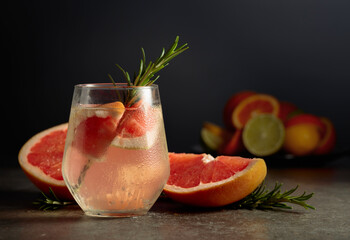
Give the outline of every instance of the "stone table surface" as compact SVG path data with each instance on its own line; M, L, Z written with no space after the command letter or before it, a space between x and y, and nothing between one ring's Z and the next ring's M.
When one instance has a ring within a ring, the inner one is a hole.
M146 216L127 218L96 218L85 216L78 206L70 206L66 208L54 211L39 211L32 203L41 195L38 191L25 176L19 167L13 167L4 167L0 169L0 239L28 239L32 240L41 239L48 239L52 240L61 239L97 239L101 240L108 239L224 239L341 239L350 239L350 168L337 166L319 167L269 168L266 183L270 189L276 181L284 183L283 190L299 185L298 193L307 192L316 194L307 202L317 208L315 210L308 210L295 205L292 210L233 210L228 208L212 209L197 209L179 204L165 199L159 199ZM345 161L349 162L350 158L346 157Z

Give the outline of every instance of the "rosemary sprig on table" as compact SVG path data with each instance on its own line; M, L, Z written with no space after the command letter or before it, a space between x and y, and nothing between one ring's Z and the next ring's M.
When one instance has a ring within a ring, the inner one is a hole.
M55 194L51 188L49 188L49 195L46 194L42 192L41 193L43 197L36 200L38 201L33 202L33 204L38 205L40 210L46 211L47 210L56 210L65 206L76 204L73 202L63 201L58 198Z
M304 193L298 196L291 196L298 188L297 186L285 192L281 193L281 183L276 183L272 191L266 189L264 182L258 188L245 198L237 202L231 204L227 207L235 209L257 209L261 210L284 209L292 209L292 207L287 205L287 203L301 206L307 209L316 209L312 206L307 204L306 201L310 199L313 195L313 193L309 194ZM50 195L48 196L42 192L44 199L39 199L33 204L39 205L39 210L55 210L65 206L75 204L74 202L65 202L58 199L50 187Z
M143 48L141 48L142 56L140 63L139 70L134 73L133 79L131 79L130 74L126 71L118 64L115 65L119 68L122 72L126 82L127 82L128 86L149 86L153 84L160 76L159 75L155 76L158 72L168 65L171 60L189 48L187 43L182 45L178 48L179 36L177 36L172 46L167 50L163 48L160 56L154 62L150 61L147 65L146 61L146 57L145 52ZM131 92L127 97L126 101L126 105L132 105L136 101L135 96L135 91L131 91ZM112 76L109 73L108 76L115 86L116 84Z
M303 207L306 209L311 209L316 210L313 206L306 204L306 201L310 199L313 195L313 193L309 194L304 193L298 196L291 196L299 187L297 186L285 192L281 192L282 183L276 182L274 187L272 191L266 190L265 184L263 183L254 191L249 195L243 199L230 205L230 207L237 209L254 209L271 210L275 208L286 209L292 209L292 207L286 204L295 204Z

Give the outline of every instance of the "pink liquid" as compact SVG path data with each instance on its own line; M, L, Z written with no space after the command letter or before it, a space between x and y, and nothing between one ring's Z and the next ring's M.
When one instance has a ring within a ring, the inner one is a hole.
M137 138L128 140L128 144L120 146L120 142L113 142L108 146L103 154L96 157L88 154L80 149L81 144L75 144L73 140L78 128L71 128L71 123L76 119L71 119L67 139L66 149L63 164L63 174L69 189L79 205L88 215L105 216L141 215L147 213L159 196L169 176L169 163L163 123L161 111L157 110L159 117L157 120L157 127L146 137ZM70 114L79 121L83 121L81 117L75 117L78 115ZM80 123L73 124L72 126L78 126ZM130 143L133 148L124 148L130 147Z

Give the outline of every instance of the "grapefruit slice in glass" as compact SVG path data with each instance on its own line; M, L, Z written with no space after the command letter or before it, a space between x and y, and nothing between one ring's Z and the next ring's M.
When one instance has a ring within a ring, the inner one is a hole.
M260 114L268 113L273 115L278 116L279 112L279 101L274 97L270 95L266 94L255 94L241 101L238 105L234 110L232 114L232 119L234 126L238 129L242 129L249 120L253 117Z
M170 169L170 176L164 189L164 193L175 201L191 205L209 207L214 207L223 206L241 200L255 190L264 179L267 171L266 165L263 159L251 159L239 157L219 156L215 158L208 154L169 153Z
M148 104L140 101L131 107L127 107L120 121L116 130L116 135L113 140L112 145L118 147L128 149L148 149L152 147L158 137L160 120L162 115L160 108L152 107Z
M73 144L83 153L89 156L93 157L97 159L104 154L107 149L116 135L116 131L118 123L124 112L124 106L120 101L113 102L104 104L91 107L91 109L87 108L82 108L77 110L74 120L70 122L74 128L74 132L75 132ZM78 125L75 127L73 126Z
M25 174L32 182L35 185L44 193L49 195L49 188L51 188L57 197L62 200L73 200L73 198L65 184L62 175L61 169L68 124L66 123L47 129L35 135L24 144L19 153L18 157L19 163Z

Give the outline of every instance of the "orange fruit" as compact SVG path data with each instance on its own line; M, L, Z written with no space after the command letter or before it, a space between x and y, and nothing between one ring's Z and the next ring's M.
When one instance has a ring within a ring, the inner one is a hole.
M232 113L239 103L248 97L257 94L253 91L247 90L245 90L234 94L235 95L232 95L226 103L223 112L223 120L225 125L227 129L232 130L236 129L235 128L235 127L232 120Z
M266 94L255 94L241 101L238 105L234 110L232 114L232 119L234 126L238 129L242 129L249 120L253 117L260 114L268 113L273 115L278 116L279 110L279 101L274 97L270 95Z
M313 153L317 155L326 154L330 152L334 149L336 141L336 136L335 129L332 123L328 118L322 117L320 119L324 125L325 127L325 131L319 144Z
M316 148L320 144L321 135L317 126L312 124L298 124L286 128L285 135L284 147L285 151L292 154L296 156L303 156L311 154Z
M215 158L207 154L169 153L170 169L170 176L164 189L164 193L175 201L195 206L214 207L223 206L241 200L255 190L264 179L267 171L266 165L264 159L251 159L239 157L219 156Z
M65 184L62 175L61 169L68 124L65 123L60 125L47 129L37 134L25 143L21 149L18 156L19 164L28 178L45 194L49 194L50 186L58 198L64 200L73 200L73 198Z

